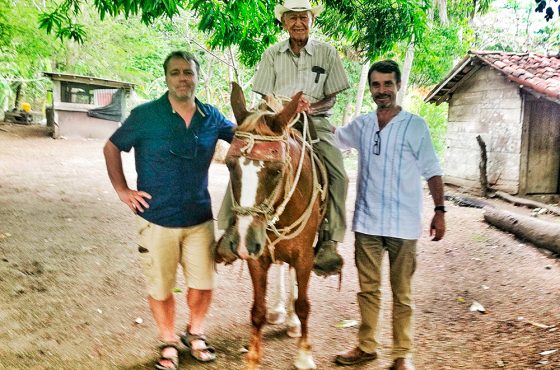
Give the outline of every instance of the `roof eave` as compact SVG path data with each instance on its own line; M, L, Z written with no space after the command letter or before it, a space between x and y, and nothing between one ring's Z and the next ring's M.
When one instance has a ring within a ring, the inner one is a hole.
M438 104L441 103L442 99L434 99L437 94L459 73L469 64L471 63L474 58L470 55L468 55L462 59L450 73L437 85L429 92L427 96L424 100L424 102L429 103L434 103ZM446 94L441 97L445 97Z
M78 82L86 84L99 85L104 85L108 87L124 88L128 89L132 89L137 85L130 82L107 79L90 76L77 75L64 73L54 72L43 72L43 75L53 80L65 81L74 82Z

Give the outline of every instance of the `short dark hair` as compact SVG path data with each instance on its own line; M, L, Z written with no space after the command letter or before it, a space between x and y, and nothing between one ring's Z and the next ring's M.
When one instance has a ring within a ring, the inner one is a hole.
M200 73L200 65L198 61L194 56L192 53L186 51L178 50L179 51L174 51L169 54L165 59L163 65L165 76L167 72L168 65L171 59L176 58L184 59L188 62L192 61L196 64L197 75L201 74Z
M396 82L399 83L401 82L401 73L398 65L395 61L391 60L384 60L375 63L371 66L368 72L368 84L371 85L371 74L375 71L382 73L390 73L395 72Z

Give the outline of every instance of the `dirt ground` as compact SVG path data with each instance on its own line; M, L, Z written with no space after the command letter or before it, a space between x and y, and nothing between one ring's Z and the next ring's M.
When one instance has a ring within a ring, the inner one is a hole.
M104 143L99 140L52 140L43 127L0 124L0 369L151 369L155 358L156 331L147 307L142 278L136 259L134 217L118 199L107 178L101 149ZM418 268L415 278L416 315L416 367L421 370L466 369L560 369L560 259L487 225L480 209L458 207L449 202L446 216L448 232L444 241L430 242L426 232L418 247ZM332 359L335 354L355 344L357 326L339 328L341 320L359 320L356 298L358 287L353 258L353 235L349 231L341 248L346 261L341 291L336 277L324 279L313 276L310 291L312 306L310 325L316 363L319 369L335 369ZM219 266L218 286L209 316L207 334L220 355L214 364L198 364L186 352L181 355L181 369L241 369L244 362L243 346L247 344L250 326L251 287L247 268L239 262L230 267ZM285 336L283 326L267 326L264 332L265 342L263 370L290 370L297 342ZM355 369L386 369L390 364L390 289L386 281L383 289L384 309L381 336L380 359ZM219 206L227 179L225 166L216 164L211 167L210 183L214 209ZM177 331L181 329L188 314L181 293L176 293L179 300ZM349 219L355 195L355 172L350 170ZM125 161L129 182L134 180L133 160L129 154ZM468 310L475 300L484 306L486 314ZM431 210L431 201L426 194L426 209ZM426 211L426 227L431 213ZM559 221L547 215L547 220Z

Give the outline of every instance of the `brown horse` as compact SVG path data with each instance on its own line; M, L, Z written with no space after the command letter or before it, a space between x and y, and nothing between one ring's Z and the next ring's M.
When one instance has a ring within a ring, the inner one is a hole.
M297 298L295 302L295 311L301 323L301 335L294 364L297 369L315 369L308 333L308 318L310 307L307 292L314 259L313 244L321 218L320 202L321 198L320 181L314 168L314 160L299 134L289 126L296 115L297 105L302 93L297 94L278 114L265 111L249 112L241 88L234 82L231 97L232 108L239 126L226 158L226 163L230 172L233 206L235 221L228 245L229 250L216 250L217 254L227 261L234 255L247 261L253 285L254 297L251 316L253 326L247 360L247 369L258 369L262 356L262 328L266 320L266 295L268 270L272 262L285 261L295 272L297 283Z

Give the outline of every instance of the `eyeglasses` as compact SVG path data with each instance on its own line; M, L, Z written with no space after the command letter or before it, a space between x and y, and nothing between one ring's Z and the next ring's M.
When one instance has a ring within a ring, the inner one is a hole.
M198 140L199 138L197 134L192 130L186 130L186 134L182 129L182 127L174 126L172 132L173 132L172 137L170 140L170 153L180 158L187 159L193 159L197 157Z
M374 136L374 140L373 151L375 155L380 155L381 147L381 141L380 132L379 130L375 132Z

